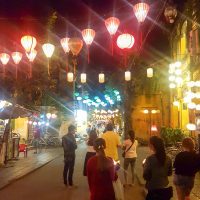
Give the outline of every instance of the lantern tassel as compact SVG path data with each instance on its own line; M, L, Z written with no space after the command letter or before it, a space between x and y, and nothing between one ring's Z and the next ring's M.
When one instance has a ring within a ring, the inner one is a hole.
M113 57L113 37L111 35L111 51Z
M5 80L5 65L3 65L3 77Z
M16 71L15 76L16 74L16 81L18 77L18 66L16 64Z
M32 77L32 65L31 62L29 68L30 72L28 73L30 73L29 76L30 80Z
M48 74L50 77L50 69L49 58L48 61Z
M90 56L89 45L87 45L87 47L88 57L87 55L88 65L90 62Z

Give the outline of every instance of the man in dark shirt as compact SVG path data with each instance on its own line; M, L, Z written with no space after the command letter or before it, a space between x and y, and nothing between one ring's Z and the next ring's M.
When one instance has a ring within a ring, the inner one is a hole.
M64 168L63 175L64 183L65 185L70 187L71 189L74 185L73 184L73 176L75 161L75 151L77 148L77 146L75 138L75 130L76 130L75 126L71 125L68 128L68 132L67 134L63 136L62 140L62 144L64 151Z

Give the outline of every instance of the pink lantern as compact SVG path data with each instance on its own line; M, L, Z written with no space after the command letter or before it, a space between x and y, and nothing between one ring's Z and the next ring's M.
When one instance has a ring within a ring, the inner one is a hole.
M82 32L82 36L88 48L88 64L90 59L89 52L89 47L92 43L94 39L95 35L95 31L92 29L84 29Z
M65 53L69 53L70 49L68 43L70 38L69 38L65 37L67 38L62 38L60 41L62 47Z
M91 45L94 39L95 35L95 31L92 29L84 29L82 32L82 36L86 44L87 45Z
M20 60L21 62L22 57L22 53L18 52L13 52L11 55L13 60L16 65L19 64Z
M105 21L105 25L108 31L111 36L115 35L115 33L116 33L118 28L120 24L120 20L118 18L114 17L110 17L109 19L108 17Z
M13 60L16 65L16 69L15 76L17 80L18 74L18 69L17 65L18 65L22 58L22 53L18 52L13 52L11 55Z
M135 40L133 36L131 34L125 33L126 34L122 34L118 36L117 40L117 44L120 49L129 49L133 47Z
M137 3L133 8L133 10L138 21L140 23L144 22L145 18L146 18L150 8L148 4L146 3Z
M36 46L37 42L35 37L28 35L24 36L21 38L21 43L23 47L27 53L31 52Z
M157 132L158 130L156 125L152 125L151 128L152 133L153 132Z

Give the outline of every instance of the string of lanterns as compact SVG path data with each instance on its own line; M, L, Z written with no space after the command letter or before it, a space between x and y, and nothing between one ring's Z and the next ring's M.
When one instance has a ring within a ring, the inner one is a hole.
M26 35L21 38L21 44L25 51L25 55L26 55L30 63L29 68L29 78L32 78L32 66L31 64L34 60L36 58L37 52L36 48L37 42L36 38L30 35ZM66 37L61 39L60 43L65 53L69 53L71 51L74 56L77 56L81 50L83 46L83 40L77 37L70 38ZM123 50L132 48L134 44L135 40L132 34L124 33L119 35L117 39L117 46ZM149 5L145 3L138 3L132 8L139 23L144 21L149 11ZM113 42L112 38L116 33L120 24L120 20L115 17L111 17L105 20L105 26L111 37L112 43L112 55L113 53ZM90 59L89 49L93 42L96 34L95 30L89 28L82 30L82 37L87 47L88 53L88 64ZM46 43L42 45L42 49L48 61L48 75L50 75L50 71L49 60L52 56L56 47L50 43ZM21 52L12 52L11 56L16 67L16 80L17 78L17 67L22 59L23 55ZM3 76L5 76L5 67L8 63L10 59L10 55L6 53L0 53L0 60L3 66ZM99 76L99 82L104 83L105 77L102 72ZM70 71L67 76L69 81L73 80L74 76ZM81 78L83 82L86 82L86 74L81 74ZM130 77L130 73L127 73L126 76ZM75 74L75 68L74 71Z

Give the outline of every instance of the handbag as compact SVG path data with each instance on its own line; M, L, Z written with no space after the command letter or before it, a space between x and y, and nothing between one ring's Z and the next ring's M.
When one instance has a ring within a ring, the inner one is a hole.
M130 150L134 143L132 143L130 147L125 151L122 153L122 157L125 158L125 154Z
M122 184L119 178L119 176L116 181L113 181L113 187L115 195L115 199L118 200L124 200L124 189Z

